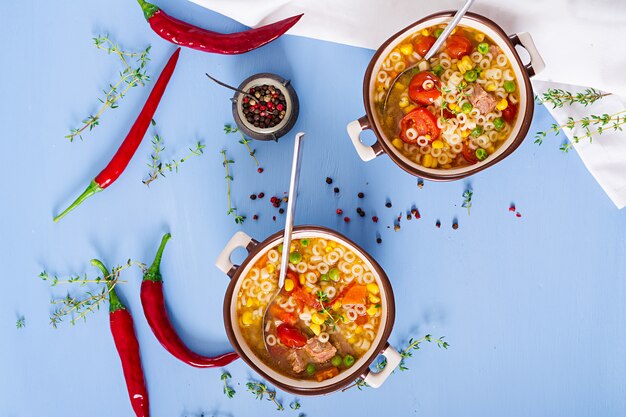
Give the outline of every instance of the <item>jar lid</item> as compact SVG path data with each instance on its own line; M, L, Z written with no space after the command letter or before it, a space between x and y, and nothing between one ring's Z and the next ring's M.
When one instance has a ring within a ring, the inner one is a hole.
M240 130L246 135L256 140L272 140L276 141L290 131L294 125L299 113L299 100L294 88L289 81L275 74L267 73L259 73L249 77L239 85L239 90L249 92L256 87L269 86L276 90L268 95L272 96L278 93L278 97L271 97L271 120L267 127L262 127L266 122L268 114L268 104L260 94L260 92L256 92L259 97L255 101L256 109L251 109L249 104L251 99L247 95L237 92L232 99L232 111L235 122ZM281 105L284 109L278 110L276 105ZM264 111L259 109L261 105L265 107ZM278 122L271 126L277 118ZM255 97L255 91L251 93ZM284 96L284 100L279 97ZM280 117L284 110L284 115ZM261 112L266 114L261 116Z

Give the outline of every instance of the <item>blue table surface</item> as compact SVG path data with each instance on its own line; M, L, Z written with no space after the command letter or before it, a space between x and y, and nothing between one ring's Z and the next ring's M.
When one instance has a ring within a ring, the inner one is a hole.
M43 268L56 274L97 273L88 263L95 256L114 266L129 258L149 262L164 231L174 234L164 258L165 293L171 318L186 343L199 353L216 354L230 349L222 323L223 295L229 280L214 266L214 260L232 234L241 229L259 240L281 229L282 215L273 223L269 196L286 192L293 133L306 132L297 223L322 225L340 231L363 246L384 267L394 286L398 314L390 341L397 348L424 334L445 335L451 346L447 351L428 344L408 361L409 371L395 373L380 389L352 390L319 398L299 398L306 416L338 415L513 416L626 416L626 308L624 303L626 274L625 213L616 209L574 153L564 156L558 149L561 137L548 137L542 146L533 145L532 134L552 122L544 107L537 107L528 140L507 160L465 181L426 184L422 189L386 156L363 164L346 136L345 124L363 114L362 77L373 51L289 36L243 56L218 56L185 49L155 118L167 147L164 157L180 156L197 139L206 143L205 155L185 162L179 173L159 179L149 188L142 184L151 150L148 136L123 176L105 192L97 195L57 225L50 218L78 194L116 150L148 94L149 88L134 88L84 141L69 143L63 136L99 104L95 100L120 69L118 62L92 46L91 37L106 32L129 50L152 45L149 73L156 76L175 47L154 35L136 4L131 0L40 2L25 0L0 3L0 38L4 40L0 76L3 82L0 116L4 157L0 170L2 197L0 255L2 289L0 293L0 416L131 416L132 412L104 310L94 314L85 322L53 329L48 322L51 298L65 295L68 288L53 288L36 277ZM269 401L258 402L245 388L245 381L260 378L240 360L228 366L236 399L223 396L219 369L198 370L177 361L160 346L147 326L139 301L140 271L135 269L124 274L128 282L118 289L134 316L154 416L240 416L299 415L290 408L279 414ZM301 115L291 134L277 143L253 143L265 172L260 175L244 147L221 130L230 121L230 92L206 81L205 71L234 85L253 73L268 71L291 79L300 96ZM238 23L185 1L163 0L158 3L175 16L225 33L243 29ZM226 185L219 151L225 148L234 159L233 204L249 218L241 227L226 215ZM395 217L415 204L421 212L421 220L403 221L399 233L388 228ZM475 191L470 217L462 206L462 193L469 186ZM324 180L329 175L342 192L336 197ZM353 220L347 225L334 212L340 206ZM279 391L278 397L286 406L296 397ZM268 198L251 202L249 194L264 191ZM513 202L523 217L519 218L507 210ZM26 327L16 330L16 319L23 315ZM359 205L368 215L362 220L354 211ZM459 219L459 230L451 229L452 219ZM381 218L377 225L368 219L372 214ZM392 200L393 209L384 208L385 199Z

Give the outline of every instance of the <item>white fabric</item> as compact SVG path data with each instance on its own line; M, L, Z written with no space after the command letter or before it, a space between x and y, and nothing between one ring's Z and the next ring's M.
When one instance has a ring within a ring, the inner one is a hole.
M619 209L626 207L626 133L610 129L610 123L601 135L594 136L592 142L585 138L574 144L574 147L579 154L584 164ZM598 115L607 114L611 115L626 110L626 100L614 95L610 95L586 107L576 104L569 106L565 106L561 109L552 109L551 105L546 102L545 106L555 119L557 124L562 125L567 122L568 116L578 120L590 114ZM570 91L583 91L584 87L536 81L533 85L536 94L540 96L549 88L555 88ZM564 132L571 141L574 135L580 136L585 134L578 124L574 130L565 129ZM557 146L549 141L541 146ZM622 113L622 117L626 116L626 113Z
M529 32L546 64L546 69L533 79L546 81L550 84L534 83L543 89L558 88L556 82L570 84L569 89L579 91L589 86L626 97L626 0L525 0L519 1L477 0L470 10L492 19L508 33ZM424 16L444 10L455 10L463 4L462 0L263 0L190 0L200 5L228 16L253 28L304 12L303 18L288 33L355 46L374 49L399 30ZM620 209L626 204L626 169L619 168L626 165L626 133L619 132L594 139L593 144L579 143L575 147L588 169ZM575 117L598 112L614 113L625 108L626 100L614 96L603 99L589 108L567 107L550 112L560 123L571 115Z

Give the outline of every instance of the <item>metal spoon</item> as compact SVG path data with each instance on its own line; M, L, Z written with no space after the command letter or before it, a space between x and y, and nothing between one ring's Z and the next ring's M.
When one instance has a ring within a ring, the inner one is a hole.
M383 111L385 110L390 93L393 89L393 87L396 83L403 75L419 66L422 62L426 62L428 64L429 59L433 57L434 55L449 36L453 30L464 16L472 4L476 0L467 0L463 6L463 7L458 10L436 41L420 61L402 71L401 73L397 75L391 83L385 97L383 104Z
M300 155L301 141L305 133L301 132L296 134L295 138L289 191L288 196L288 201L286 213L286 219L283 240L283 246L277 291L265 310L263 321L263 336L267 349L266 336L267 323L271 320L268 316L268 312L283 288L288 268L292 233L296 199L300 168Z

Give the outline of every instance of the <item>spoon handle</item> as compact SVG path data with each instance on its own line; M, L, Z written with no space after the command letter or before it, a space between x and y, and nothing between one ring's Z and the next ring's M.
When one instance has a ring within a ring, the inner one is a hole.
M278 285L279 289L283 287L289 262L291 238L292 232L294 215L300 169L300 150L301 140L304 135L303 131L296 134L294 145L294 149L292 166L290 180L290 184L288 196L288 201L286 213L286 220L284 232L282 256Z
M423 58L425 60L429 60L439 49L443 43L448 37L454 28L455 28L466 13L474 1L475 0L467 0L461 9L458 10L444 30L433 45L428 51Z

